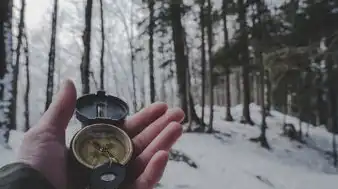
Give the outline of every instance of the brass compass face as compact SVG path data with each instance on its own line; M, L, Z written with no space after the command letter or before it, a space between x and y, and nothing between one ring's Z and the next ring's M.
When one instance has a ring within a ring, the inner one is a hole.
M123 165L127 164L132 157L133 149L132 142L128 135L121 129L113 125L105 124L96 124L87 126L78 132L74 137L72 145L72 150L75 157L80 163L87 167L92 169L96 167L109 161Z

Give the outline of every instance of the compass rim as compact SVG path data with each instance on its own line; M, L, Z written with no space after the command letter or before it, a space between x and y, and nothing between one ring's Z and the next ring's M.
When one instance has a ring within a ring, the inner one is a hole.
M127 142L122 142L127 151L124 156L123 161L119 162L121 165L125 165L129 162L132 157L133 153L133 143L131 139L127 133L122 129L115 125L110 124L99 123L95 124L89 125L83 128L78 132L74 135L71 146L72 152L72 153L77 161L82 165L88 168L93 169L96 167L85 162L83 157L78 153L78 145L76 145L76 143L82 134L86 134L87 131L97 127L105 127L112 128L119 133L122 134L122 139Z

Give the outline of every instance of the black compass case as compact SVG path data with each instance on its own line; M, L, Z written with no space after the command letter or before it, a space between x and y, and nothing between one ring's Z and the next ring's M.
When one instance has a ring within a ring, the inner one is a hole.
M84 95L78 98L76 104L75 116L81 123L83 129L87 126L100 123L114 125L121 128L124 124L125 120L129 113L129 108L126 102L119 98L111 95L107 95L105 91L98 91L97 93ZM72 149L68 149L68 160L67 164L68 172L68 189L86 189L90 185L91 175L92 170L80 164L76 159L72 153ZM70 147L72 146L73 138L70 143Z
M99 91L95 94L91 94L85 95L79 98L78 99L76 105L76 118L82 123L82 127L93 124L98 123L103 123L110 124L118 126L123 126L125 119L129 113L129 108L126 102L117 97L109 95L106 95L105 91Z

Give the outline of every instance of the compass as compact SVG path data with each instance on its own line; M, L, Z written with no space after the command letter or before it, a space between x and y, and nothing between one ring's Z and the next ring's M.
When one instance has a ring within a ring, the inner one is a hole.
M103 91L99 91L95 94L91 94L85 95L77 99L76 108L76 118L81 122L82 127L72 138L70 145L69 166L71 174L70 181L70 188L88 189L117 189L123 181L126 174L126 168L132 157L133 151L133 145L132 141L128 135L123 129L124 122L129 110L128 106L122 99L108 95Z

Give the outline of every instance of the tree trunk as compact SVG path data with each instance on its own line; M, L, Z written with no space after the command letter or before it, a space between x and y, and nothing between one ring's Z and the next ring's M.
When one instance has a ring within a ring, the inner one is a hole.
M337 153L336 146L336 140L335 135L338 131L337 126L337 94L336 90L335 81L337 77L335 77L333 69L333 65L334 63L332 57L329 57L326 61L326 63L328 78L327 86L328 90L327 96L328 104L328 114L329 112L328 121L328 130L333 133L332 134L332 153L333 163L336 168L338 165Z
M48 66L47 83L46 92L46 96L45 111L47 111L47 110L50 105L52 101L54 86L54 82L55 62L55 54L56 48L55 48L57 29L57 25L58 5L58 0L54 0L54 9L52 15L52 24L51 41L49 55Z
M208 0L208 7L207 5L208 13L208 22L207 26L208 42L208 47L209 65L209 88L208 86L209 92L209 106L210 110L209 115L209 126L207 132L210 133L213 131L213 116L214 96L213 71L212 51L213 45L213 37L212 22L213 24L212 15L212 9L211 0Z
M230 81L230 69L229 62L225 62L225 76L226 94L226 111L225 120L228 121L232 121L234 120L231 113L231 100ZM227 23L227 2L228 1L224 0L222 2L222 11L223 21L224 29L223 27L224 37L224 46L227 48L224 48L225 50L229 48L229 41ZM226 53L225 51L224 53Z
M189 74L190 76L189 68L189 66L186 70L186 75L184 76L186 76L185 80L187 88L186 92L186 96L188 103L187 112L188 110L187 114L188 122L187 132L189 132L193 129L191 129L192 125L192 107L194 106L191 106L191 99L189 95L190 95L190 84L189 80L190 80Z
M302 134L303 136L302 127L303 110L302 104L303 106L302 101L302 90L301 90L303 86L302 85L302 79L304 78L300 78L298 82L298 90L299 88L297 95L298 110L299 126L298 137L299 141L302 141Z
M200 9L200 19L201 37L201 69L202 67L201 74L202 84L201 89L202 87L201 100L201 110L202 110L201 114L201 118L202 122L204 122L205 106L205 87L206 89L205 83L206 77L205 79L206 67L206 61L205 42L205 12L204 14L205 9L204 4L205 4L205 0L201 0Z
M174 43L175 54L175 58L177 73L177 78L178 90L180 101L181 107L186 114L187 112L187 106L188 102L186 92L187 89L185 80L186 76L186 70L188 67L188 63L186 60L184 49L185 45L184 44L183 34L183 30L181 22L181 7L182 1L178 2L171 2L170 4L170 8L172 23L172 32Z
M0 1L0 35L0 61L0 76L2 80L7 72L7 62L9 59L7 60L6 57L10 58L10 59L13 58L8 55L11 55L6 53L8 53L6 48L8 48L7 43L9 43L9 41L6 41L7 37L8 37L12 34L11 33L7 33L11 31L11 24L12 26L11 19L11 12L8 10L10 10L12 5L12 1L10 0L4 0Z
M322 78L321 72L318 72L317 74L318 76L316 84L317 88L316 93L317 91L316 96L316 124L317 126L321 125L321 119L322 115L321 113L323 101L322 98L322 94L323 94L322 90L319 86L321 82Z
M145 82L144 83L145 79L145 74L142 74L141 78L139 80L140 93L140 97L138 109L137 111L139 111L145 107L146 103L146 97ZM142 69L142 73L144 73L144 69Z
M257 1L256 3L257 7L258 21L259 27L262 32L257 36L259 42L257 47L256 48L257 51L256 56L256 61L257 59L256 65L260 67L259 74L259 76L256 74L257 83L256 81L257 86L258 96L260 96L260 100L259 97L257 98L261 105L262 111L262 115L261 132L259 139L260 137L261 146L267 149L270 149L270 145L268 143L266 136L266 132L267 124L266 122L267 112L265 104L266 100L265 95L266 79L266 75L267 71L265 69L263 62L263 58L262 54L264 49L265 36L263 32L264 30L264 26L262 22L264 14L263 12L263 8L262 1Z
M160 95L161 93L160 98L160 100L164 102L168 101L167 100L166 87L165 73L166 73L164 69L161 73L161 81L160 92L161 90Z
M129 40L129 44L131 56L130 65L131 65L132 77L133 94L133 107L135 113L137 110L137 104L136 87L136 79L135 68L134 64L135 58L133 43L131 37L134 35L131 35Z
M266 121L266 116L267 118L265 107L265 92L264 94L265 86L265 74L264 68L262 62L262 57L260 52L260 56L259 60L262 65L262 67L260 76L260 80L261 86L260 85L261 92L260 90L261 97L260 102L261 100L262 115L261 132L259 139L260 137L261 146L267 149L270 149L270 147L267 141L266 134L266 130L267 126Z
M270 114L272 103L272 97L273 99L271 91L272 90L271 87L271 82L270 78L269 71L266 70L265 72L266 78L265 80L267 89L266 91L267 95L266 93L267 100L266 109L267 116L271 115Z
M283 114L284 112L283 119L283 125L284 127L287 123L287 116L289 112L288 109L289 111L288 101L289 103L289 97L288 88L288 84L285 84L285 97L284 101L285 99L284 104L285 102L284 106L284 110Z
M308 137L309 137L309 132L310 126L310 122L307 122L307 128L305 136Z
M104 62L105 44L105 36L104 21L103 4L103 0L100 0L100 7L101 25L101 49L100 66L100 89L103 90L105 89L104 77Z
M153 38L155 25L154 10L155 1L153 0L148 0L149 18L148 34L149 36L149 69L150 93L150 99L151 103L155 102L156 93L154 75L154 40Z
M11 92L13 76L12 67L13 54L12 51L12 19L11 21L12 15L12 0L2 0L0 3L0 79L4 80L5 82L0 83L0 98L2 102L0 105L0 115L2 118L0 121L0 126L5 129L5 135L4 133L5 142L8 143L9 135L9 130L14 129L16 125L12 123L13 119L12 111L4 111L10 109L11 104L13 103L12 99L14 94Z
M17 96L17 89L18 79L20 68L20 62L22 43L23 34L24 30L25 14L26 3L25 0L21 0L21 6L19 23L18 28L17 46L16 49L16 60L14 65L13 66L13 73L12 88L12 92L13 98L12 96L10 107L9 109L11 113L10 117L11 121L10 121L12 125L12 129L16 129L16 124Z
M170 10L172 33L173 40L174 44L175 60L177 72L176 76L177 78L178 90L180 102L180 106L185 113L188 114L188 101L186 93L187 88L185 80L187 72L185 70L189 68L187 58L185 54L184 33L183 27L181 22L181 18L182 8L181 10L182 1L176 1L174 2L170 1ZM191 112L193 121L197 122L197 124L202 125L203 123L198 117L195 110L194 105L193 98L190 92L189 96ZM187 116L183 122L187 122Z
M7 71L6 57L6 52L5 29L5 21L1 20L0 23L0 67L0 75L1 79L3 79ZM1 83L1 98L3 98L3 91L4 85L3 87Z
M29 45L27 36L27 32L25 31L24 35L25 43L24 49L25 55L26 61L25 59L26 77L26 88L24 96L24 101L25 107L24 111L25 123L25 131L28 131L30 127L30 122L29 105L29 101L30 85L30 81L29 56Z
M250 96L251 98L250 91L249 71L248 67L249 65L249 61L248 40L248 36L246 18L246 7L243 1L244 0L238 0L239 13L239 17L240 27L241 37L242 57L241 61L243 65L242 69L243 87L243 111L242 116L241 123L249 124L250 125L254 125L254 124L250 116L250 107L249 109L250 103Z
M84 51L82 60L80 68L81 68L82 94L86 94L90 93L90 87L89 83L90 75L90 60L91 40L91 29L92 21L91 23L92 15L92 10L93 0L87 0L85 11L85 27L82 38L83 40L84 47Z
M171 100L172 106L176 106L176 96L174 88L175 90L175 81L173 80L174 81L170 81L170 86ZM174 73L174 71L173 64L170 64L169 71L170 73Z
M332 152L333 156L333 163L335 167L338 167L337 151L336 136L336 135L333 131L332 136L332 144L333 154Z
M235 74L236 80L236 87L237 91L236 89L237 95L236 93L237 98L237 100L236 98L237 104L241 104L242 100L242 97L241 84L240 70L237 70Z
M261 76L257 74L261 74L259 73L255 73L255 79L256 77L255 82L256 80L255 84L256 98L256 103L259 107L260 106L262 105L261 98L261 82L260 84L261 80L260 78ZM264 86L265 84L265 77L264 79ZM263 92L265 92L264 90ZM263 95L265 95L264 93ZM265 89L265 86L264 87Z
M288 94L287 101L288 99L287 104L287 110L288 114L292 115L293 112L292 107L292 106L294 102L292 95L289 91Z

